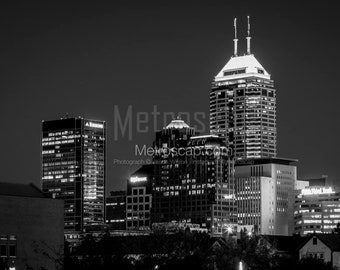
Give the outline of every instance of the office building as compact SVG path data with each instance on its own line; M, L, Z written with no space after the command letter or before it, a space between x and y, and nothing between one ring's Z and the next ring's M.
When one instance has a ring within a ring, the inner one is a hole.
M106 174L105 170L106 134L106 125L104 121L92 120L79 117L77 118L63 118L58 120L46 121L42 121L42 149L41 164L42 190L53 197L63 199L65 203L64 219L65 223L65 233L83 232L86 227L103 225L105 221L105 182Z
M263 158L257 159L241 160L235 163L235 188L237 207L237 219L239 225L254 225L254 230L256 234L279 235L291 235L293 232L293 217L294 189L296 185L296 166L292 164L297 160L278 158Z
M115 230L125 230L126 226L126 191L111 191L109 196L106 199L106 224L108 224L110 229Z
M340 221L340 187L320 186L311 186L301 190L297 195L295 199L294 212L294 233L304 235L314 233L332 233Z
M247 53L244 55L239 55L237 50L236 19L235 20L234 54L227 63L214 78L210 94L210 133L224 137L227 144L233 151L234 156L238 159L270 157L275 157L277 151L276 146L277 142L276 117L276 91L271 76L250 51L250 28L248 28L247 47Z
M64 244L64 204L62 200L52 199L48 197L33 184L24 184L0 183L0 215L1 219L0 226L0 258L8 265L9 269L23 270L30 269L49 269L54 270L61 269L63 264Z
M188 188L187 194L184 190L182 199L186 199L186 205L184 204L187 210L187 217L191 218L193 223L197 223L205 227L214 235L221 235L226 232L228 228L236 224L236 210L234 188L234 164L229 152L222 138L215 135L204 135L200 136L194 136L190 138L186 150L188 154L186 157L187 165L187 177L182 180L182 184Z
M160 131L156 133L156 139L153 145L157 151L153 158L155 169L154 169L153 192L152 223L162 223L175 222L179 224L197 224L202 228L206 228L211 234L222 234L227 228L227 226L235 221L235 210L232 162L229 158L229 154L222 139L215 135L210 135L198 136L194 129L190 127L182 120L176 119Z
M151 163L150 165L144 165L139 169L131 175L127 182L126 210L126 230L136 230L149 231L151 227L151 218L152 196L152 183L153 171L154 167Z

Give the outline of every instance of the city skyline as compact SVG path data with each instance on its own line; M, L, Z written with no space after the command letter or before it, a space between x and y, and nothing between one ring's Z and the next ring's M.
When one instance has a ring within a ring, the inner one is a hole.
M68 5L65 11L62 4L41 4L11 7L3 5L7 14L2 15L1 29L3 36L1 55L4 64L2 68L4 97L1 101L1 120L7 132L1 132L1 140L5 142L1 163L5 169L4 182L32 182L39 186L40 180L40 129L41 121L61 118L66 114L107 121L108 128L107 177L107 191L125 189L128 176L135 171L138 166L113 165L113 159L136 159L134 152L135 143L151 145L155 130L140 134L134 133L134 141L124 137L114 141L113 134L114 105L118 105L124 115L126 107L131 104L134 111L152 112L154 104L162 112L205 112L205 134L209 134L208 121L210 84L212 79L233 54L233 19L238 16L240 53L245 52L246 38L246 15L250 15L252 22L252 50L274 79L278 102L277 124L278 128L278 156L298 159L298 178L317 177L326 173L335 184L339 174L337 167L337 151L340 143L335 139L339 136L338 117L336 83L337 59L336 51L338 32L335 11L330 7L287 3L279 12L271 4L261 6L250 4L245 7L219 2L213 4L195 2L178 4L174 3L163 6L159 4L98 4ZM285 16L278 18L279 13Z

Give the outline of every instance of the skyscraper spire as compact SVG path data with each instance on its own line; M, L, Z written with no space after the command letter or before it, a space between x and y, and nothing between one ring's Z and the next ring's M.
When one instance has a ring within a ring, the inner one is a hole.
M237 56L237 49L238 51L237 44L238 46L237 42L238 44L237 33L237 18L234 18L234 24L235 38L233 39L234 43L234 56Z
M250 18L251 17L247 16L248 26L248 32L247 30L248 36L246 37L247 41L247 53L248 55L251 54L250 43L251 38L250 35L250 24L249 20Z

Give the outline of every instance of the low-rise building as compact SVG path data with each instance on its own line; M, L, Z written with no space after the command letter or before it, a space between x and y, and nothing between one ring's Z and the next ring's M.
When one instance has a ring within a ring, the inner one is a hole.
M299 249L299 258L300 260L304 258L310 258L319 259L326 263L330 262L335 269L340 269L340 235L330 234L316 234L309 237L303 245Z
M127 184L126 209L126 230L150 230L151 224L151 217L152 195L152 186L153 165L144 165L129 177Z
M332 233L334 229L340 221L340 187L311 186L303 189L296 195L294 209L294 233L304 235L314 233Z
M22 184L0 183L0 258L5 261L9 267L16 270L37 269L61 269L64 247L64 202L60 200L49 198L40 190L32 184Z

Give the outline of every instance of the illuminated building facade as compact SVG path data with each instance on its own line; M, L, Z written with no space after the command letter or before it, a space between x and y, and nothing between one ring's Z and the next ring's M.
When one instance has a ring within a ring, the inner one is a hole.
M152 187L153 165L144 165L129 177L127 184L126 209L126 230L150 230L151 226L151 218L152 196Z
M294 233L302 235L313 233L331 233L340 221L340 187L311 186L301 190L295 199L294 212Z
M106 224L110 225L110 229L117 230L125 230L126 226L126 191L111 191L109 196L106 199Z
M186 217L191 219L193 223L197 223L206 228L214 235L221 235L226 232L228 228L236 223L236 210L234 188L234 165L231 159L227 148L222 138L215 135L192 136L189 141L186 149L189 154L186 156L187 170L182 180L182 200L186 199L184 206L186 210ZM187 191L184 190L187 186Z
M238 56L237 51L236 22L235 20L235 49L234 54L231 58L215 77L212 83L212 88L210 94L210 133L224 137L227 144L233 151L234 156L238 159L270 157L276 157L276 139L277 135L276 124L276 92L273 81L270 75L250 52L250 37L248 31L248 46L246 55Z
M211 234L222 234L227 228L228 224L235 222L235 211L232 163L228 157L228 152L222 139L215 135L200 136L182 120L177 119L173 121L162 130L156 133L156 139L153 146L159 151L154 155L154 167L152 222L160 223L171 222L198 224L202 228L206 228Z
M63 199L65 203L64 211L65 233L70 232L83 232L87 226L103 225L105 221L105 183L106 173L105 169L106 141L106 125L104 121L90 120L79 117L77 118L63 118L59 120L45 121L42 122L42 154L41 159L42 165L41 169L42 185L42 191L49 194L53 197Z
M291 235L293 232L293 218L294 196L294 189L296 185L296 166L291 164L297 160L277 158L264 158L260 159L256 159L242 160L235 163L235 188L237 207L237 219L239 225L253 225L255 233L259 234L274 235Z

